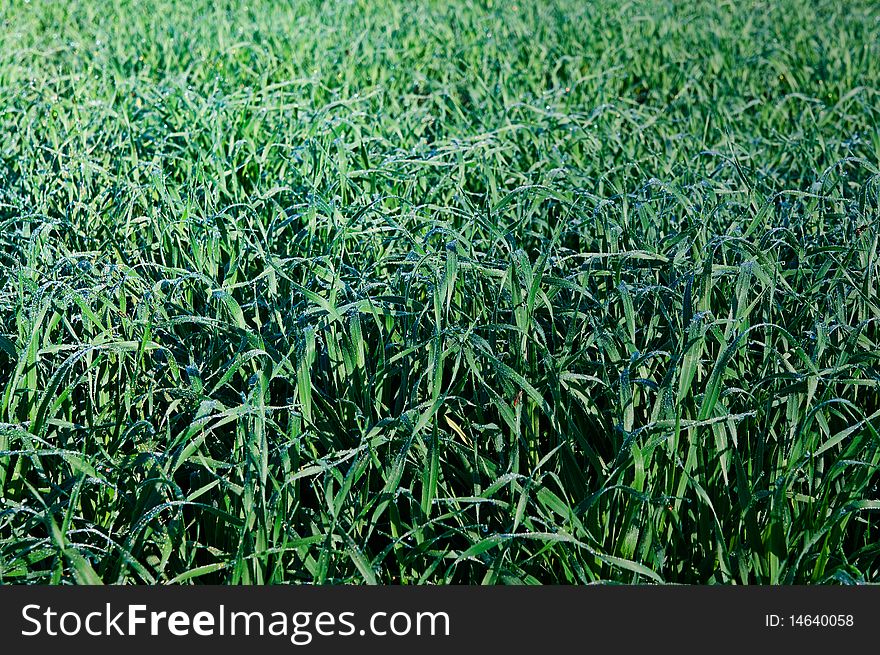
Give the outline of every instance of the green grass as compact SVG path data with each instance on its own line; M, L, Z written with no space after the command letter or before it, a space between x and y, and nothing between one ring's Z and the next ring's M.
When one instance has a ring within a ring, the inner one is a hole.
M596 581L707 583L844 583L880 581L880 219L880 7L871 0L700 2L580 0L454 1L98 1L0 0L0 583L588 583Z

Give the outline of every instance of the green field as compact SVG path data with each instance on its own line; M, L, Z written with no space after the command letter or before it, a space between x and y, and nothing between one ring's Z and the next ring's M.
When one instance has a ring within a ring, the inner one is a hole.
M596 583L880 583L880 6L872 0L702 2L579 0L452 1L0 0L0 583Z

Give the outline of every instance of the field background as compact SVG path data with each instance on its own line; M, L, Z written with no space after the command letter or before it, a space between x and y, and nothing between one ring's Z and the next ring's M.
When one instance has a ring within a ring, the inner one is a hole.
M0 583L253 583L588 583L592 582L809 583L880 581L880 313L878 231L880 124L880 5L871 1L624 2L564 0L370 2L0 0Z

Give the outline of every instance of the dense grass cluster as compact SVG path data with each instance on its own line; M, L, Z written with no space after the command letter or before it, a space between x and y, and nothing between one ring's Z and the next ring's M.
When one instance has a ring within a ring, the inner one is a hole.
M703 2L581 0L433 1L0 0L0 582L587 583L591 582L802 583L880 581L880 320L878 200L880 196L880 7L871 0Z

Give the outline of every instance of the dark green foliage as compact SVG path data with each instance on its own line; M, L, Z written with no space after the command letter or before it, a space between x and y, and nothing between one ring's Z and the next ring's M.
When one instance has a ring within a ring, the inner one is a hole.
M878 201L880 197L880 10L875 2L582 2L578 0L269 2L0 0L0 582L588 583L595 581L714 583L810 583L880 581L880 322Z

